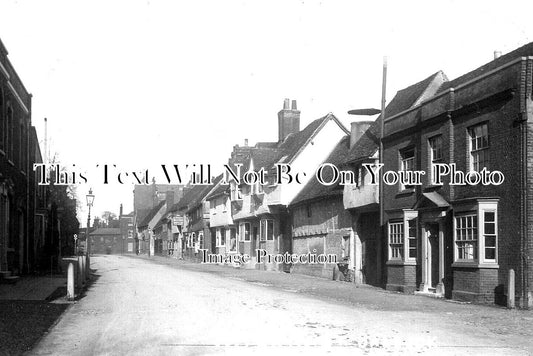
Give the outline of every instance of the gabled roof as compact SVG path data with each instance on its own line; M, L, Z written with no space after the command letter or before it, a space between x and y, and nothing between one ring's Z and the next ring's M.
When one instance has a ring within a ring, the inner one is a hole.
M438 83L439 75L442 79L447 80L443 72L439 71L419 82L398 91L386 108L386 117L390 117L400 113L420 103L420 101L428 98L434 94L436 87L429 89L434 83ZM373 155L379 148L379 143L381 136L381 128L382 116L380 115L348 152L344 160L344 163L352 162L367 158Z
M291 163L294 159L306 145L320 130L329 120L335 121L339 126L343 130L349 135L349 131L344 126L332 113L328 113L327 115L319 119L313 121L302 130L296 133L289 135L284 141L279 144L278 149L280 151L273 161L268 163L272 165L276 162L284 161L280 163Z
M220 175L213 180L213 184L207 185L197 185L191 186L191 188L185 196L180 200L178 208L180 210L184 210L188 211L194 208L199 205L206 196L211 192L221 179L223 175Z
M141 228L147 226L148 226L149 223L154 217L161 208L166 202L167 201L161 201L160 203L150 210L150 211L141 222L141 223L138 224L138 227Z
M91 237L92 236L99 235L121 235L121 233L120 228L99 228L92 232L90 232Z
M338 184L334 184L329 186L321 184L316 178L316 176L313 176L292 202L291 205L296 205L305 201L316 199L314 198L342 195L344 189ZM344 160L349 151L349 143L350 137L345 135L337 145L330 155L323 163L330 163L337 167L339 167ZM323 171L323 177L326 182L331 180L333 176L332 170L326 167Z
M463 84L495 69L505 64L510 62L515 59L521 57L533 56L533 41L517 49L489 62L484 65L457 78L451 81L446 82L440 87L439 92L445 91L451 88L455 88Z
M229 189L229 185L220 184L222 183L220 182L214 187L216 188L212 189L210 193L206 196L206 200L211 200L220 196L227 192Z

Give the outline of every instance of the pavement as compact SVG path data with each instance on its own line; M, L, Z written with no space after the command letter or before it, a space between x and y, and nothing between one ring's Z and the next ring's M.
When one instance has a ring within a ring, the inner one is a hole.
M59 288L66 286L66 277L62 276L54 275L52 276L23 276L14 284L0 284L0 300L25 300L44 301Z
M173 259L114 256L94 256L92 263L94 281L84 297L67 309L60 320L32 351L31 355L144 355L265 354L360 354L529 355L533 354L533 316L531 312L475 305L453 303L419 296L392 293L375 288L357 287L352 284L296 275L181 262Z

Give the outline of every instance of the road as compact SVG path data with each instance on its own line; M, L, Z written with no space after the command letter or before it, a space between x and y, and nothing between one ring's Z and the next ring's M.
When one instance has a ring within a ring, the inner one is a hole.
M523 355L532 354L531 338L512 331L503 335L479 324L479 320L495 321L489 317L475 320L455 319L451 313L472 312L471 307L503 313L500 309L472 306L464 306L420 297L378 293L370 290L378 298L388 298L389 308L369 308L362 302L356 305L302 293L298 289L246 280L188 269L177 264L158 263L145 259L117 256L101 256L92 258L96 279L84 297L70 307L57 324L40 342L33 351L33 355L145 355L264 354L303 354L307 355L340 354L439 354L459 355L466 354ZM419 303L440 303L444 309L394 311L394 301L408 298ZM302 283L328 283L337 285L342 282L323 281L305 277ZM531 314L525 314L524 320L531 320ZM277 274L276 278L284 278L285 274ZM531 324L522 326L531 330Z

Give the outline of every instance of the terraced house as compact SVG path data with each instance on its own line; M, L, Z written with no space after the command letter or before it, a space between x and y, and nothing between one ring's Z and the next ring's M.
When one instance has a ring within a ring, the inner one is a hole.
M439 73L413 86L422 87L429 81L425 95L410 107L386 117L384 124L384 171L425 171L420 184L411 185L400 182L384 185L384 206L387 229L387 288L436 294L456 299L486 303L503 302L507 293L506 285L510 268L517 272L516 298L523 306L531 303L530 285L533 281L533 267L530 258L533 248L533 184L533 111L531 107L533 80L533 44L528 44L451 81ZM460 183L461 173L484 171L500 171L505 177L503 184ZM442 185L437 181L438 171L433 169L441 163L454 164L457 173L442 171Z

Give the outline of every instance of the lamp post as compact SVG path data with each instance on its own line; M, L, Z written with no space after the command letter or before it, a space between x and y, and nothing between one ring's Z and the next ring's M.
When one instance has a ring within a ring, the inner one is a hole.
M379 149L379 163L384 164L384 152L383 146L384 126L386 110L386 92L387 70L387 57L383 57L382 86L381 109L368 108L366 109L356 109L348 111L348 114L368 116L375 115L381 113ZM382 237L386 235L384 227L384 211L383 180L383 168L379 172L379 220L381 235ZM382 251L382 246L383 240L378 244L376 272L381 283L382 276L381 265Z
M88 208L87 228L86 233L86 246L87 262L86 261L87 268L86 266L87 275L90 275L90 243L89 234L90 220L91 208L93 204L95 196L94 196L92 192L92 187L91 189L90 187L89 192L86 196L86 200Z

